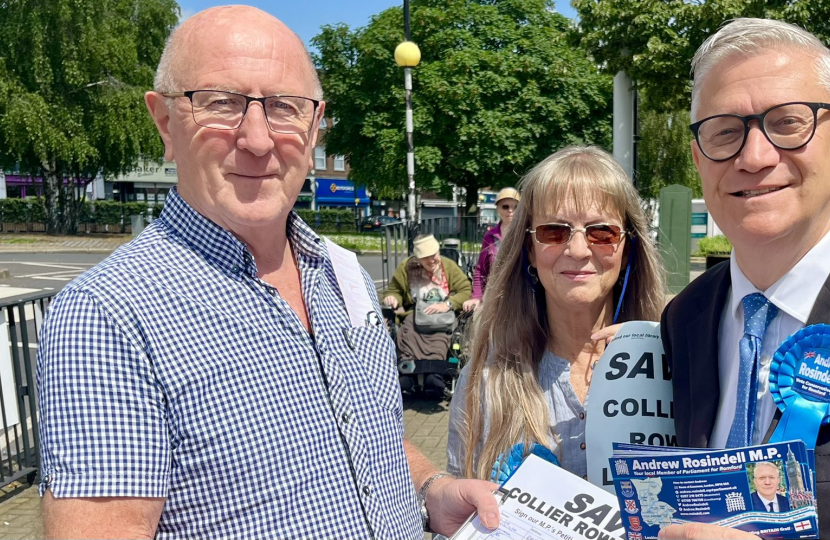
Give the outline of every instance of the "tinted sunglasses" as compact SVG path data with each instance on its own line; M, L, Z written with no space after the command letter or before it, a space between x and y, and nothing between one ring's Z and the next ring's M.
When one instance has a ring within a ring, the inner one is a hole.
M571 239L574 233L578 232L582 232L585 236L587 242L592 245L614 245L619 244L627 233L618 226L609 224L597 224L589 225L583 228L576 228L572 227L568 224L556 223L550 223L537 226L535 229L527 229L527 231L533 235L537 243L554 245L567 244Z
M514 210L515 212L515 207L508 204L504 204L499 207L503 210L506 211Z

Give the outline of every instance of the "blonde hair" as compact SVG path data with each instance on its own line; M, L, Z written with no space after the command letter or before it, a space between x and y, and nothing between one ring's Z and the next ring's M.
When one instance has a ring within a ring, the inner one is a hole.
M698 120L699 100L701 88L708 73L721 63L738 55L752 57L768 52L789 48L811 53L816 58L816 68L820 84L830 92L830 51L816 36L798 26L783 21L757 18L738 18L725 24L714 34L705 40L693 57L691 72L693 80L691 115L693 123Z
M473 349L466 393L466 426L462 428L465 450L464 472L467 477L488 478L492 464L517 442L538 443L549 447L551 439L549 409L537 377L539 365L550 339L544 291L540 285L534 285L528 274L528 253L531 248L531 237L526 231L531 225L534 214L551 213L569 199L579 210L595 204L606 211L619 213L625 227L637 239L633 243L627 239L626 244L631 262L630 280L622 305L619 322L631 320L658 320L663 307L663 275L661 262L651 238L638 194L623 170L607 152L595 147L571 146L554 153L529 171L520 184L522 199L516 210L513 222L501 244L472 336ZM619 298L621 286L618 282L613 292L615 302ZM483 441L485 424L488 428L487 438Z

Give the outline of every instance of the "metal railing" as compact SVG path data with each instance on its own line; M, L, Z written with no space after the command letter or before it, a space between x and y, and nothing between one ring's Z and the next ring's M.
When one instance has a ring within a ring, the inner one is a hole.
M433 234L443 246L451 244L447 240L454 239L458 240L457 248L460 252L462 269L472 276L472 270L477 262L482 240L488 229L496 224L479 224L477 215L465 217L443 217L422 219L416 230L407 223L390 224L382 226L382 289L386 288L392 275L399 264L412 254L411 240L418 234Z
M0 323L0 419L2 426L0 433L0 488L8 486L14 482L21 482L20 489L36 482L40 466L37 397L35 373L35 362L38 336L45 312L55 292L50 290L0 301L0 312L2 316ZM17 491L16 489L4 494L7 496Z

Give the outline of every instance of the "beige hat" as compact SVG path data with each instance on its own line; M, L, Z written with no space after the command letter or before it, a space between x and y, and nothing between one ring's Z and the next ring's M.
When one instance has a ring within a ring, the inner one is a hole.
M440 246L438 242L433 235L426 235L422 237L415 239L413 243L415 256L420 259L432 256L439 252Z
M495 202L498 203L501 199L511 198L517 201L517 202L521 200L520 192L513 188L507 187L500 190L497 195Z

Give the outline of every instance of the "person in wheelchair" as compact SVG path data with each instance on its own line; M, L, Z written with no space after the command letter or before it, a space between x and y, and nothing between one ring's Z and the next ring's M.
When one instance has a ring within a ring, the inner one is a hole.
M457 313L471 296L472 286L462 270L454 261L440 255L440 245L433 235L419 235L414 240L414 255L400 264L394 273L388 288L383 295L383 303L397 311L397 317L402 323L395 337L400 360L445 360L450 346Z

